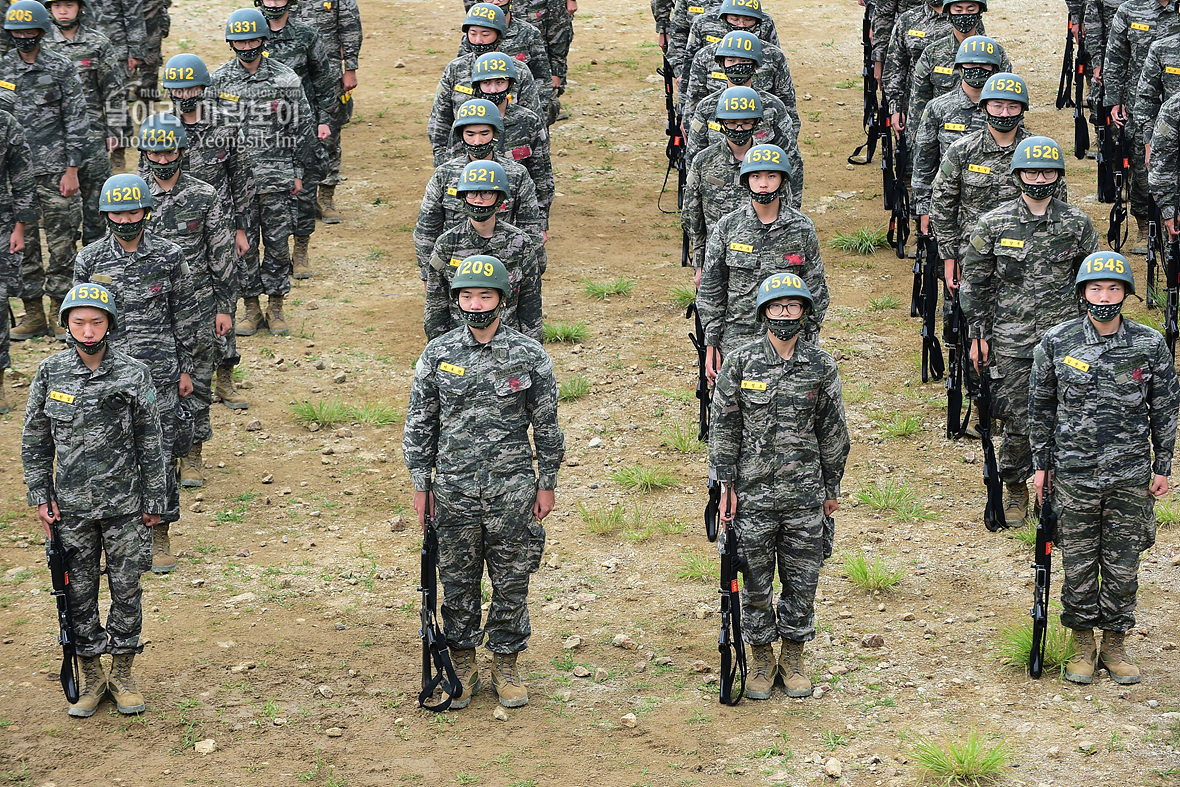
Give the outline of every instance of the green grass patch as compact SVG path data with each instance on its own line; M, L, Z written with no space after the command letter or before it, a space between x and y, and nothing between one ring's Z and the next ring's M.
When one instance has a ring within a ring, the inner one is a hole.
M560 401L567 402L575 401L589 394L592 386L590 380L583 375L579 374L562 382L559 386L558 396Z
M1012 757L1012 750L1002 738L985 736L977 730L972 730L963 738L945 738L939 741L923 736L916 736L911 748L913 757L920 767L931 777L945 785L959 785L963 787L976 787L989 784L999 780Z
M934 519L935 514L926 510L913 491L906 483L890 480L883 483L876 483L857 492L856 497L858 501L880 512L887 512L900 521L905 522Z
M569 343L576 344L584 342L589 337L588 325L584 320L573 323L558 322L552 323L543 323L542 335L544 343Z
M707 445L698 439L698 430L693 426L685 427L680 424L664 424L661 428L661 444L681 453L695 454L705 452Z
M629 296L635 285L635 280L619 277L609 281L597 282L587 280L584 284L584 291L589 297L604 301L611 296Z
M681 554L682 566L677 570L676 577L680 579L690 581L710 582L720 581L720 570L719 561L710 557L706 557L692 551L683 551Z
M347 420L349 416L349 408L337 398L332 400L320 400L316 402L305 401L294 403L292 407L296 422L305 425L317 424L321 426L330 427Z
M696 292L694 287L687 285L674 285L669 292L669 298L672 305L681 310L687 309L689 305L695 302Z
M695 398L695 392L690 390L678 389L659 389L658 393L666 396L675 401L686 403L693 401Z
M994 641L993 650L995 656L1002 664L1027 670L1032 643L1032 625L1031 615L1026 617L999 630ZM1072 633L1060 623L1059 609L1057 613L1051 612L1045 634L1045 652L1043 666L1045 671L1057 669L1060 673L1064 673L1064 666L1075 653L1073 646Z
M636 465L614 471L608 478L613 481L628 489L645 493L656 490L670 488L679 484L679 479L672 473L662 466L650 467Z
M829 243L832 248L843 251L864 255L875 254L877 248L888 246L887 234L884 227L875 228L863 227L850 234L836 234Z
M1004 534L1009 538L1013 539L1031 548L1035 546L1037 535L1037 523L1035 519L1027 518L1021 527L1017 528L1009 528L1004 530Z
M403 420L401 414L394 408L389 405L378 402L366 402L359 405L351 405L346 408L349 420L375 426L385 426L399 423Z
M920 431L922 426L922 417L916 414L895 413L891 417L880 413L872 416L875 423L880 429L882 437L891 438L908 437Z
M599 535L611 535L622 529L625 521L625 511L621 505L606 507L600 506L593 510L589 509L584 503L578 503L578 512L590 532Z
M1155 506L1155 512L1157 523L1160 527L1169 528L1174 527L1180 520L1180 507L1173 498L1163 501L1157 502Z
M863 552L857 551L843 555L842 568L844 576L857 587L868 592L887 591L903 579L905 572L901 569L891 569L878 555L870 562Z
M870 299L870 307L876 311L882 311L900 308L901 302L897 297L889 295L885 295L877 298Z

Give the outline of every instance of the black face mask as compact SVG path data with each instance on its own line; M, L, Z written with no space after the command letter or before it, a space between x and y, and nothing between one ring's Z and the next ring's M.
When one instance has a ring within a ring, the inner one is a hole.
M487 328L498 317L499 309L499 305L496 308L486 311L477 312L464 310L460 307L460 313L465 324L472 328L479 329Z
M784 187L781 184L780 187L772 192L764 193L760 193L751 191L751 195L754 202L761 204L769 204L780 198Z
M735 145L741 147L748 143L753 137L758 127L757 123L753 128L736 130L728 128L724 123L720 123L722 134L731 142Z
M949 14L950 21L954 28L961 33L969 33L975 30L979 23L981 18L981 14L979 12L966 14Z
M62 30L68 30L78 26L79 24L79 20L77 16L75 18L66 22L59 21L51 15L51 20L56 27Z
M965 65L961 67L962 80L968 85L973 88L982 88L992 73L990 69L974 66L967 66Z
M491 155L495 147L496 142L494 138L490 141L485 143L477 144L463 143L467 153L472 160L478 160L487 158Z
M13 44L19 51L27 53L36 49L39 44L41 38L41 34L27 38L18 38L10 32L9 35Z
M1086 307L1088 312L1093 319L1099 322L1109 322L1113 320L1120 314L1123 302L1115 304L1096 304L1086 301Z
M178 98L173 95L172 100L178 112L183 114L194 112L197 108L201 99L200 95L187 98Z
M464 211L470 218L476 221L484 221L490 218L499 210L502 200L500 200L489 206L475 205L464 200Z
M497 37L497 40L490 43L473 43L468 39L468 43L472 51L477 55L482 55L496 50L499 44L499 40Z
M990 126L997 131L1002 133L1011 131L1017 128L1023 118L1023 112L1012 116L998 116L987 114L987 121Z
M479 86L484 83L480 82L472 84L472 92L473 98L482 98L490 101L495 105L499 106L506 100L511 89L511 85L508 90L496 92L486 92Z
M755 63L751 62L738 63L727 66L723 66L723 70L729 82L735 85L744 85L750 81L757 67Z
M289 7L289 3L279 7L271 7L263 4L258 6L265 19L272 20L276 20L288 13Z
M1043 200L1052 196L1056 189L1057 183L1056 181L1049 183L1025 183L1022 178L1018 178L1019 185L1023 193L1035 200Z
M68 344L76 347L84 353L88 355L95 355L102 351L107 345L109 330L99 341L88 344L75 339L71 333L68 337Z
M747 27L735 24L728 20L727 18L723 17L723 22L728 31L733 32L752 32L758 27L757 23L751 26Z
M788 341L799 334L803 326L803 316L795 318L772 319L768 317L765 318L767 323L769 332L782 341Z
M112 233L118 238L122 240L129 241L136 239L142 232L147 219L147 213L144 217L137 221L128 223L119 223L114 221L108 216L107 221Z
M258 60L262 52L263 46L261 45L245 50L239 50L230 46L237 58L243 62L247 63L251 63Z
M156 178L166 181L175 176L181 167L182 157L178 156L173 162L165 163L152 162L149 158L148 163L149 169Z

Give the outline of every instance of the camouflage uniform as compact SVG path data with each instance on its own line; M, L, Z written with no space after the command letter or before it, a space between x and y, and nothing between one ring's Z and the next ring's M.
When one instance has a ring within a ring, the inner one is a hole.
M545 42L538 29L512 12L509 19L507 33L499 42L496 49L514 59L518 70L524 65L535 80L543 116L548 116L549 106L553 98L552 77ZM456 57L462 57L473 52L466 34L463 35Z
M692 64L698 51L703 47L720 42L729 30L720 15L720 6L698 15L692 24L684 48L677 53L677 59L672 63L677 72L683 63ZM766 15L755 27L747 31L753 34L765 44L769 44L782 49L773 20Z
M890 113L897 112L909 115L908 98L912 80L912 73L926 46L945 36L953 36L953 29L948 16L936 11L929 5L925 3L900 15L893 30L882 72L882 90ZM975 29L982 36L982 22Z
M933 98L943 95L961 86L961 72L955 68L954 63L960 43L953 34L938 38L928 44L913 67L907 104L910 119L907 123L907 129L916 129L927 105ZM995 72L1014 72L1014 68L1004 49L1000 46L1001 66ZM911 144L916 139L911 137Z
M430 258L440 234L469 221L456 190L464 167L472 160L466 152L445 162L436 169L427 185L414 231L414 238L417 260L422 279L426 280ZM543 232L548 230L548 221L538 206L535 187L526 169L506 156L494 154L492 159L504 168L512 196L502 204L497 214L497 221L502 220L526 232L540 245Z
M328 158L328 172L320 185L333 187L338 185L341 160L341 129L351 120L354 104L350 92L343 89L343 71L354 71L358 69L360 52L363 41L363 30L356 0L305 0L295 3L291 13L301 21L312 25L318 29L328 54L336 89L331 135L324 143Z
M943 156L953 143L969 134L983 129L987 126L984 111L963 92L961 81L959 86L951 92L930 101L926 106L916 132L911 157L913 170L911 183L913 195L912 210L915 215L928 215L930 211L931 194L933 183Z
M452 127L458 108L473 97L471 82L471 72L477 56L472 53L453 59L446 67L439 81L427 125L427 135L435 155L434 166L441 164L440 153L452 145ZM545 116L537 83L528 68L517 68L517 77L510 92L509 105L516 105L532 111L538 118Z
M1147 56L1148 48L1154 41L1180 32L1180 16L1174 1L1163 7L1157 0L1129 0L1116 12L1108 37L1102 73L1103 93L1102 103L1106 106L1124 105L1128 112L1126 133L1131 146L1130 213L1141 220L1148 215L1148 195L1144 143L1140 120L1132 111L1140 73Z
M1074 282L1081 260L1098 249L1099 237L1086 213L1062 201L1051 200L1045 216L1034 216L1021 195L981 216L962 258L960 301L971 339L981 338L989 343L989 366L995 403L992 416L1004 421L1004 438L997 457L1004 482L1023 485L1032 474L1032 458L1028 434L1028 401L1029 379L1035 347L1050 328L1079 314Z
M1 94L15 94L13 116L20 122L32 153L30 171L37 183L37 192L49 250L49 271L43 269L37 224L26 226L26 247L22 263L20 297L25 300L39 300L44 292L60 301L69 289L76 250L76 236L82 221L81 196L63 197L60 192L60 181L67 167L81 167L85 161L88 139L88 118L86 102L76 68L69 58L41 47L33 64L25 64L14 47L0 58L0 79L8 85L0 85L0 101L9 104L13 98Z
M20 276L21 255L8 252L12 230L16 222L24 222L27 234L30 228L35 228L38 215L36 183L31 173L31 153L22 128L13 116L6 111L0 109L0 304L8 304L8 298L18 296L21 287ZM0 318L0 373L11 367L9 330L10 324L8 318Z
M143 0L103 0L92 24L110 39L114 48L115 58L122 64L121 79L125 84L132 75L127 70L127 59L133 58L143 62L147 55L145 48L147 37ZM129 139L133 132L130 115L120 129L121 147L133 146ZM83 4L80 13L82 25L90 25L89 4Z
M675 76L682 79L682 88L694 61L683 61L683 51L687 44L692 24L696 18L710 10L718 9L723 0L680 0L672 7L668 29L668 43L666 53L670 62L674 64L673 71Z
M128 122L126 90L122 75L126 73L126 64L115 59L114 48L109 39L100 32L79 24L72 39L68 38L55 26L52 35L43 37L43 47L67 57L74 62L81 80L89 118L89 140L84 162L78 171L83 213L82 242L85 246L106 234L106 218L98 209L101 187L112 174L106 143L107 138L119 138Z
M571 20L567 12L565 0L523 0L512 4L512 15L526 21L540 32L544 43L551 76L560 77L563 83L557 94L564 92L564 84L568 69L568 54L571 38ZM468 10L474 2L464 1Z
M171 459L179 404L178 384L182 373L194 374L194 352L198 345L201 326L199 309L183 252L178 245L145 229L136 252L126 253L112 234L86 247L78 254L73 283L91 282L103 285L114 297L118 315L117 328L110 332L109 346L147 364L156 388L164 456ZM163 524L179 520L179 493L175 473L169 472L167 506L163 512Z
M1176 434L1180 393L1173 361L1162 336L1155 330L1123 317L1117 333L1100 337L1087 315L1052 328L1036 349L1029 397L1030 431L1034 468L1052 471L1053 505L1060 507L1059 532L1054 541L1064 569L1061 623L1072 630L1097 629L1119 632L1134 628L1139 554L1155 542L1154 501L1148 489L1153 474L1170 475Z
M824 500L839 500L841 480L850 446L837 367L833 358L814 344L800 339L791 358L783 360L765 335L726 356L716 382L710 413L709 464L718 479L735 490L738 502L734 525L737 529L739 554L748 562L742 596L743 640L758 646L782 638L798 642L810 641L815 635L814 597L823 560ZM783 590L775 605L772 588L776 564Z
M242 296L256 297L264 292L268 295L285 295L290 289L291 260L288 242L294 218L295 200L290 193L296 179L301 179L308 164L314 164L315 138L311 109L298 76L292 69L270 58L262 58L257 72L251 76L236 58L218 67L213 73L211 93L218 97L218 108L231 122L242 127L256 192L255 211L249 223L250 251L242 263ZM266 249L259 266L259 230Z
M300 77L312 114L310 121L313 131L320 124L331 126L336 102L336 88L327 53L316 29L289 16L286 24L279 31L269 30L264 55L289 67ZM305 167L302 190L295 197L295 210L292 233L298 237L310 236L315 231L317 191L320 181L327 167L328 151L317 135L314 143L314 165Z
M148 226L152 232L179 245L188 267L199 314L196 343L193 349L193 391L186 401L195 419L194 443L205 443L213 437L208 412L212 401L212 378L221 358L214 331L216 314L233 314L236 306L237 272L232 223L212 186L197 179L182 169L176 182L170 190L164 191L153 176L146 179L155 203Z
M699 51L691 66L687 80L682 82L679 110L684 117L693 117L699 102L708 96L729 86L729 82L723 70L718 67L715 56L718 44L710 44ZM763 63L757 69L748 85L759 92L772 94L782 100L797 130L801 127L796 104L796 94L787 60L780 49L764 43L762 49Z
M774 144L784 149L788 156L792 169L791 191L793 207L801 207L804 167L798 144L798 131L790 113L778 97L764 91L756 91L763 103L763 119L755 133L752 144ZM724 90L718 90L698 102L694 115L686 121L686 165L691 165L696 155L707 147L726 140L715 117L717 105Z
M1146 144L1151 144L1154 125L1162 105L1167 99L1180 93L1180 35L1173 35L1155 41L1149 47L1133 99L1127 99L1133 104L1132 110L1139 119L1143 138Z
M1152 136L1152 152L1148 174L1149 190L1154 198L1164 220L1175 219L1180 208L1180 96L1171 96L1160 108Z
M881 0L874 3L871 26L872 32L872 60L883 63L887 60L887 55L896 22L899 16L912 9L925 4L924 0Z
M539 342L542 338L541 260L537 242L528 234L507 222L496 219L491 238L483 238L468 221L443 233L435 245L425 273L427 282L424 315L424 327L428 340L435 339L463 324L457 303L450 295L451 282L463 260L476 254L494 256L502 262L508 273L512 291L501 306L500 319L502 323Z
M669 32L674 3L670 0L651 0L650 5L653 17L655 21L657 34L663 34L667 35Z
M164 512L168 465L162 447L156 393L147 366L109 346L95 371L87 369L76 348L70 347L43 360L29 389L21 451L28 504L35 507L56 500L62 517L57 526L65 550L78 550L68 562L69 580L67 590L78 653L84 657L142 652L140 575L151 563L151 535L140 514ZM111 603L105 631L99 617L100 561L104 552Z
M146 34L144 49L144 58L137 75L138 93L140 99L159 100L158 73L163 64L161 49L163 39L168 37L172 25L168 10L173 0L143 0L144 19Z
M726 355L764 333L764 325L755 321L756 288L773 273L792 273L803 279L813 296L814 308L805 321L801 336L812 342L817 337L829 303L829 298L819 244L814 225L810 219L781 200L778 217L771 224L763 224L754 211L752 200L748 198L741 207L722 218L708 238L703 270L696 302L707 346L719 347Z
M1103 66L1108 39L1115 15L1119 8L1127 0L1085 0L1084 15L1084 40L1087 51L1091 58L1091 69ZM1094 95L1101 96L1100 86L1094 84Z
M480 345L467 327L458 328L428 343L417 363L404 430L403 453L416 491L433 490L439 545L439 574L443 590L442 615L445 635L452 650L478 648L487 636L489 650L499 654L513 654L526 648L531 631L527 606L529 575L539 569L546 531L532 514L537 490L554 490L564 451L564 437L557 421L557 388L551 361L539 343L502 324L488 343ZM481 580L485 561L493 590L486 625L481 629ZM536 472L527 429L531 423L537 459Z

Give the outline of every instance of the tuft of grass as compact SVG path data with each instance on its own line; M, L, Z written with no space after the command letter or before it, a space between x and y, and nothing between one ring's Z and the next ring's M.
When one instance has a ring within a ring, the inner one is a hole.
M685 310L689 305L695 301L696 295L695 289L691 286L681 284L673 286L669 292L669 297L672 305L681 310Z
M635 466L618 469L609 476L611 480L631 490L647 493L655 490L669 488L679 484L679 479L672 473L662 466L652 468L636 465Z
M675 401L687 403L692 401L695 397L695 392L690 390L680 389L659 389L658 392L670 398Z
M573 323L556 322L552 323L543 323L542 338L545 343L567 343L576 344L584 342L589 336L588 325L584 320Z
M697 438L697 430L690 425L687 429L680 424L664 424L661 429L661 444L681 453L695 454L704 452L707 445Z
M1031 518L1026 519L1022 526L1018 528L1007 528L1004 532L1007 537L1018 541L1026 546L1031 548L1035 546L1036 542L1037 521Z
M1032 619L1027 615L1024 619L1000 629L996 636L992 649L997 660L1006 665L1027 670L1032 643ZM1075 653L1073 645L1071 632L1060 623L1059 615L1050 614L1045 636L1045 652L1043 668L1047 670L1058 669L1060 673L1064 673L1064 666Z
M718 562L708 557L704 557L688 550L681 552L682 565L676 574L677 578L690 581L711 582L718 581L720 577L720 568Z
M905 574L903 569L893 569L887 566L878 555L871 563L861 551L844 554L842 561L843 574L857 587L868 592L887 591L903 579Z
M1012 750L1002 737L987 738L977 730L971 730L965 738L945 738L940 742L924 736L917 736L911 748L914 758L922 769L945 785L959 785L963 787L976 787L994 782L999 779L1012 756Z
M876 249L888 245L887 234L884 227L875 228L863 227L850 234L838 234L829 242L831 247L838 250L865 255L875 254Z
M1156 504L1155 509L1157 524L1161 527L1169 528L1175 526L1180 520L1180 507L1173 498Z
M348 420L350 408L338 399L330 400L322 399L317 402L311 402L307 400L293 404L292 409L294 413L296 422L305 425L318 424L327 428Z
M858 501L869 506L877 511L890 512L893 517L903 522L934 519L935 514L926 510L918 500L913 490L904 482L896 482L891 479L883 483L875 483L871 486L857 492L856 497Z
M349 420L376 426L385 426L402 422L402 416L397 410L389 405L378 402L366 402L359 405L350 405L346 409Z
M622 506L618 505L607 508L600 506L594 510L590 510L582 503L578 503L579 514L591 533L602 535L611 535L623 528L625 520L625 513Z
M916 414L909 414L895 413L890 418L881 413L872 417L874 421L880 429L883 437L892 438L908 437L920 431L922 426L922 417Z
M605 300L611 296L629 296L635 284L634 280L621 277L612 280L600 282L586 281L584 285L584 291L588 296L600 300Z
M873 310L878 311L890 310L899 308L901 304L900 300L896 296L886 295L874 299L870 299L870 306Z
M865 383L854 383L843 390L843 398L846 403L863 403L867 401L871 398L871 390L869 384Z
M559 387L558 397L560 401L567 402L574 401L589 394L591 390L591 383L589 379L583 375L579 374L562 382Z

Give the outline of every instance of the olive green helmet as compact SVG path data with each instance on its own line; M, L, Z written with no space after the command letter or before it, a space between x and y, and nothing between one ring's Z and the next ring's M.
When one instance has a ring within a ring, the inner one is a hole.
M151 209L154 204L153 197L144 180L137 175L129 173L121 173L112 176L104 182L100 196L99 207L100 212L115 212L132 211L138 209Z
M144 151L160 152L183 149L188 147L187 134L181 121L173 115L165 113L160 113L151 116L144 120L140 128L139 143L139 150Z
M225 32L225 41L249 40L269 37L269 28L261 12L254 8L244 8L233 11L227 21Z
M740 31L734 31L726 34L715 50L715 58L720 64L725 57L738 57L752 60L757 66L761 66L763 61L761 41L752 33Z
M36 0L16 0L9 7L5 15L4 24L4 30L40 30L45 33L51 33L52 26L49 14L44 5Z
M1043 136L1035 136L1023 140L1017 147L1013 155L1009 171L1013 173L1022 169L1052 169L1065 172L1064 155L1060 147L1053 139Z
M498 135L503 133L504 129L502 114L496 105L485 99L471 99L462 104L457 111L452 127L452 131L459 136L463 127L474 125L488 125L493 127Z
M117 311L113 297L109 291L101 285L90 283L75 284L68 292L59 307L58 316L59 324L66 328L68 317L68 313L72 308L86 306L93 307L105 312L110 320L108 330L112 332L116 329Z
M170 58L162 71L162 86L167 89L181 89L190 87L207 86L212 84L210 73L205 63L199 56L189 53L182 53Z
M473 84L486 80L498 78L505 78L515 82L518 77L517 70L512 58L501 52L490 52L480 56L475 62L472 68L471 79Z
M739 177L742 185L748 187L749 175L754 172L772 171L783 173L784 186L792 175L792 169L785 152L781 147L771 144L763 144L752 147L745 155L740 168Z
M497 6L490 3L477 3L468 10L461 29L465 35L471 26L476 26L495 30L499 36L499 40L503 40L507 33L507 23L504 10Z
M507 301L511 292L511 282L505 266L498 258L488 255L474 255L464 259L460 264L450 286L451 296L456 299L461 288L489 288L499 290L502 304Z
M1024 79L1015 74L1007 72L1001 72L990 77L980 92L979 105L981 109L988 100L999 99L1014 101L1021 103L1027 111L1030 104L1028 89Z
M775 300L785 297L796 297L806 301L806 311L811 311L814 307L813 297L806 283L797 275L790 273L777 273L766 278L759 287L756 302L756 321L760 322L764 320L764 309L765 305Z
M463 169L456 189L459 194L471 191L498 191L502 193L505 200L511 196L511 188L505 170L498 162L487 160L470 161Z
M1003 48L993 39L986 36L970 36L960 44L955 57L954 64L958 66L966 64L989 64L998 69L1002 66Z
M1079 268L1075 281L1075 288L1080 296L1083 285L1088 282L1095 281L1121 281L1127 285L1129 294L1135 294L1135 283L1131 265L1123 255L1113 252L1097 252L1086 257Z
M764 19L765 15L761 7L760 0L723 0L718 11L718 16L722 18L727 15L737 15L751 17L760 21Z
M762 100L755 90L747 86L734 86L724 90L718 100L716 108L715 119L720 120L759 119L764 118L764 108Z

